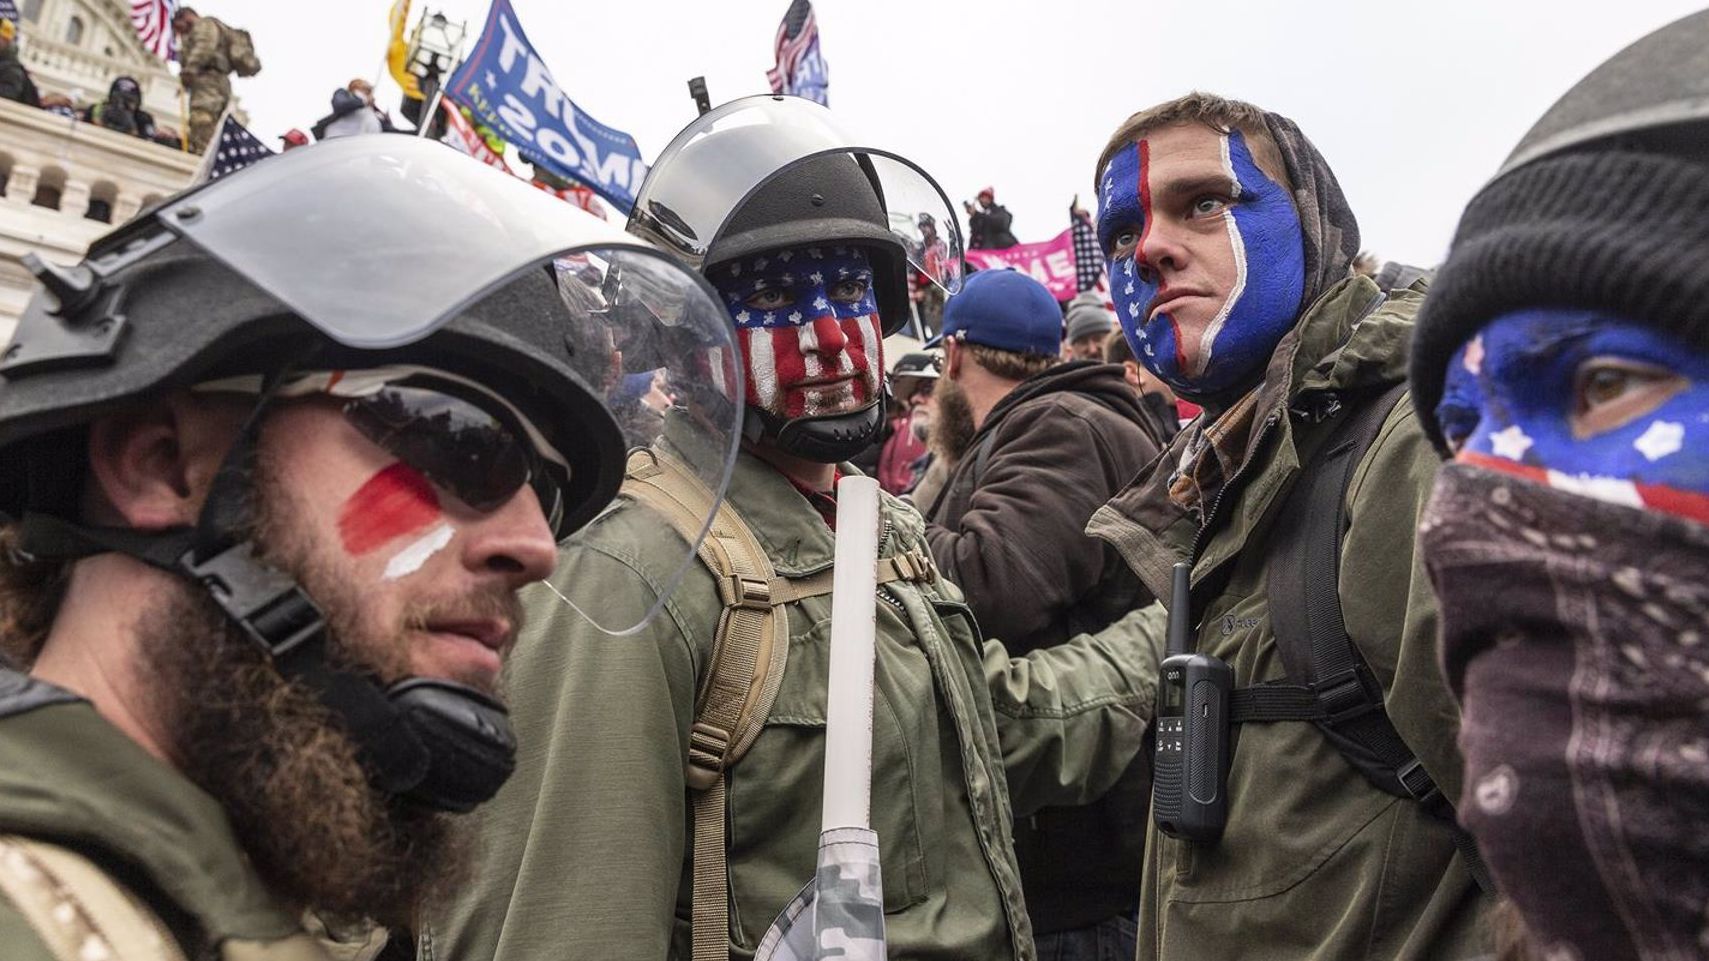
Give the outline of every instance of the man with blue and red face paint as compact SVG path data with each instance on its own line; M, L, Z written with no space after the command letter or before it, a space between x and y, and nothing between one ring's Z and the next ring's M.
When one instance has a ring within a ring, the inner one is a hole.
M1225 827L1215 841L1181 839L1150 826L1139 916L1139 958L1189 959L1261 954L1276 959L1464 958L1482 950L1481 897L1437 787L1453 796L1458 784L1454 705L1434 666L1435 613L1425 577L1412 558L1414 520L1427 492L1434 456L1408 405L1398 404L1408 336L1423 286L1387 294L1349 269L1358 244L1357 225L1326 162L1290 120L1244 103L1194 93L1134 115L1113 136L1097 165L1098 233L1107 256L1118 317L1136 358L1179 395L1205 408L1158 459L1093 517L1087 531L1110 541L1157 596L1168 598L1172 564L1191 563L1193 590L1188 612L1190 649L1228 663L1235 688ZM1333 686L1328 673L1307 674L1321 630L1305 630L1306 616L1337 607L1338 670L1357 684ZM1357 695L1314 718L1278 717L1258 700L1282 689L1321 705L1330 691ZM1321 486L1333 508L1285 529L1277 518L1309 515L1298 502ZM1295 544L1327 542L1330 556L1302 573ZM1333 479L1314 465L1349 450ZM1364 717L1357 733L1337 725ZM1387 754L1366 750L1380 736Z
M1709 77L1702 69L1709 13L1696 13L1636 42L1582 80L1547 112L1465 212L1432 302L1420 316L1412 363L1415 404L1450 463L1440 470L1419 541L1442 606L1441 654L1448 680L1465 708L1463 821L1475 834L1501 891L1516 910L1504 925L1514 956L1627 960L1702 957L1709 888L1709 751L1709 344Z
M892 225L919 225L923 210L886 210L885 198L939 197L932 221L953 223L936 185L910 164L832 142L784 159L800 138L837 129L829 110L796 98L755 97L725 105L690 125L652 166L630 229L666 244L710 280L735 331L746 385L746 430L713 540L724 556L745 556L745 576L717 576L716 559L691 568L664 615L625 638L596 637L548 602L516 649L511 698L521 740L549 746L518 758L517 787L501 793L483 824L481 870L433 929L442 956L524 961L569 958L750 958L773 921L816 870L823 780L836 479L875 436L883 416L881 337L908 317L908 265L925 272L944 265L924 236L898 237ZM879 839L884 934L891 958L1036 958L1011 839L1012 820L1048 805L1084 804L1105 793L1139 750L1153 687L1157 614L1139 611L1101 632L1013 660L999 643L981 640L960 590L937 573L918 512L885 494L880 509L871 824ZM565 594L617 609L646 605L667 575L656 554L682 541L680 527L634 488L575 550L566 551L550 583ZM693 384L672 383L685 403L667 413L658 459L631 460L631 481L669 471L686 423L707 411ZM753 657L781 673L730 675L740 642L727 625L753 623L754 610L776 612L752 633L780 641ZM723 727L708 699L767 687L774 699L748 702L752 726ZM754 182L728 186L751 161ZM707 165L696 165L700 143L714 143ZM959 236L941 238L959 266Z

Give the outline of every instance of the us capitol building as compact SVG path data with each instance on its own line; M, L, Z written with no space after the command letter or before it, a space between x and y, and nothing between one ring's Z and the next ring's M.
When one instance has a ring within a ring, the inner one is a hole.
M19 262L29 252L66 265L78 261L92 241L134 215L139 209L190 184L200 158L162 145L10 101L0 100L0 344L4 344L34 289L34 280ZM160 125L182 130L185 112L175 74L139 42L129 20L129 0L16 0L22 18L18 32L19 55L43 96L66 95L79 107L103 100L113 79L128 75L140 82L144 106Z

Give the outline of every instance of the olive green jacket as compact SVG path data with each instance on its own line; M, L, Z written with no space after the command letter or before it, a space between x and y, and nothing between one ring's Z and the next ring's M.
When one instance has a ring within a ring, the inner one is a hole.
M141 902L144 917L167 945L176 942L191 959L214 958L232 961L327 961L332 957L305 934L299 920L272 896L238 845L224 813L216 801L104 720L89 704L0 667L0 821L0 843L19 836L72 850L95 864ZM53 961L54 955L15 904L0 893L0 955L8 961ZM88 957L125 958L159 956L129 953L139 944L98 944L104 933L95 925L79 936ZM30 865L7 846L8 861L0 869L11 873L0 885L29 876ZM12 714L4 711L27 685L33 686L32 703L53 700ZM64 923L88 924L86 917L62 898Z
M546 590L529 597L529 619L506 670L519 750L517 773L492 802L477 813L481 859L474 877L430 926L435 958L519 961L689 958L692 829L684 769L697 685L704 675L721 607L711 574L697 562L658 616L635 636L603 636ZM1161 622L1156 609L1133 615L1104 632L1017 660L979 635L957 589L940 579L934 583L894 582L879 588L871 824L880 839L888 943L892 958L1031 959L1033 948L1012 852L1011 821L1044 806L1083 803L1105 792L1140 748L1154 693ZM779 693L761 734L728 774L728 855L731 957L747 958L785 904L814 873L820 821L831 603L822 595L788 605L789 654ZM643 613L685 548L662 516L623 498L579 545L564 550L552 584L615 621ZM784 577L805 576L831 567L835 535L807 500L777 471L745 451L738 459L727 496ZM881 557L925 548L923 521L911 507L884 495Z
M1304 721L1241 725L1234 733L1227 830L1215 846L1191 845L1150 831L1140 913L1140 958L1179 961L1238 957L1247 961L1464 958L1484 952L1481 916L1485 902L1457 852L1447 825L1412 802L1384 793L1359 774L1316 727ZM1210 583L1195 636L1198 650L1230 662L1237 688L1284 677L1270 624L1265 584L1270 518L1328 426L1289 411L1311 409L1330 391L1380 387L1404 380L1412 318L1423 300L1417 290L1396 291L1386 301L1374 283L1359 277L1336 285L1319 299L1278 347L1265 378L1242 466L1225 487L1208 530L1167 496L1169 478L1181 459L1188 432L1093 517L1087 531L1113 543L1150 589L1167 598L1171 564L1192 559L1195 585ZM1459 717L1436 663L1436 607L1413 546L1416 525L1439 462L1404 397L1388 417L1351 480L1339 588L1348 634L1387 692L1386 707L1393 724L1449 799L1459 797L1462 764L1455 745Z

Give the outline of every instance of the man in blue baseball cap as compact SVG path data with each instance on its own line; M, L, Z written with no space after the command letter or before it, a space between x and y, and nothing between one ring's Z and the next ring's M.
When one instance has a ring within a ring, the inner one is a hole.
M962 588L979 624L998 626L1014 654L1065 643L1075 634L1099 630L1152 599L1111 547L1083 534L1088 521L1162 446L1119 365L1060 358L1062 311L1048 290L1030 276L1009 269L975 273L944 308L945 363L936 392L938 408L931 427L934 450L954 464L946 484L926 508L928 544L943 573ZM1083 942L1125 944L1119 955L1132 955L1149 779L1144 763L1134 765L1113 789L1089 807L1047 809L1015 825L1015 839L1023 889L1042 957L1055 957Z

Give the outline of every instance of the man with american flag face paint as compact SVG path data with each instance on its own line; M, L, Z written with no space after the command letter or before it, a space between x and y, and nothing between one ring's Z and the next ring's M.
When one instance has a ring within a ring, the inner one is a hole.
M961 243L947 199L926 174L901 158L813 135L840 131L828 109L796 98L753 97L726 104L695 121L660 155L639 195L629 230L664 245L707 277L735 331L745 394L743 437L711 544L749 557L748 575L723 576L713 561L691 568L662 615L624 638L598 637L543 603L538 644L519 644L510 693L519 736L547 746L518 759L517 789L497 799L482 827L482 868L433 927L439 955L517 961L571 957L721 958L753 956L769 926L816 870L826 749L836 479L854 468L840 462L871 444L884 418L882 337L909 317L909 266L957 290ZM980 635L960 590L937 571L919 514L898 499L880 495L870 818L882 867L881 936L894 956L1030 960L1037 957L1013 849L1012 822L1046 806L1085 804L1105 793L1139 750L1161 618L1150 610L1020 659ZM561 562L550 583L565 594L616 612L648 604L683 538L666 513L639 496L623 498ZM736 606L772 610L788 636L765 674L730 680ZM772 685L775 699L753 704L752 738L714 726L703 709L712 691ZM658 461L666 473L684 423L708 409L693 383L673 383L681 405L666 413ZM947 226L936 238L920 231L921 220ZM870 942L872 931L841 931L847 939Z
M881 395L883 367L881 329L870 257L859 247L838 245L799 247L732 261L713 270L711 277L735 323L748 377L746 398L751 406L782 421L803 417L837 416L868 408Z
M1358 226L1327 162L1291 120L1249 104L1197 92L1135 113L1114 133L1097 164L1098 230L1122 327L1137 359L1178 393L1205 408L1163 454L1093 516L1087 531L1110 542L1156 596L1168 598L1172 564L1191 564L1193 588L1185 611L1189 651L1225 662L1232 676L1225 824L1216 840L1177 838L1166 822L1148 829L1138 924L1139 960L1249 956L1305 961L1471 957L1483 952L1482 897L1447 800L1457 795L1461 762L1453 744L1457 711L1435 664L1436 611L1412 546L1434 467L1430 443L1401 395L1412 319L1422 301L1423 284L1389 293L1349 270L1358 242ZM1261 713L1250 704L1279 694L1278 684L1317 699L1340 698L1321 724ZM1384 742L1380 753L1337 726L1354 714ZM1319 671L1318 650L1344 650L1346 659ZM1330 547L1303 559L1300 545ZM1167 795L1153 806L1167 823Z

